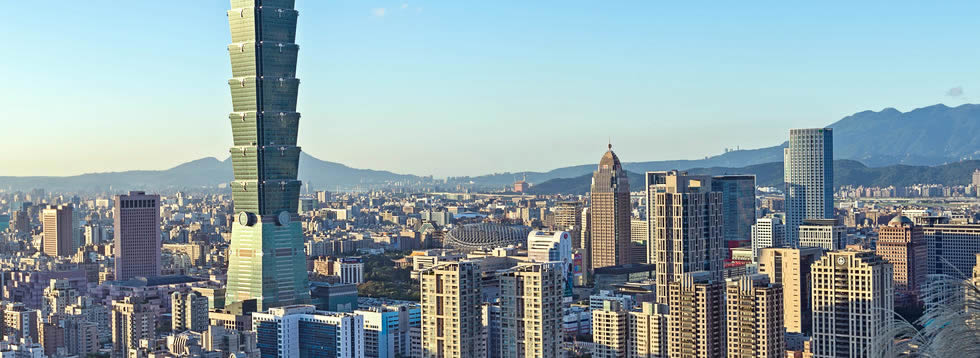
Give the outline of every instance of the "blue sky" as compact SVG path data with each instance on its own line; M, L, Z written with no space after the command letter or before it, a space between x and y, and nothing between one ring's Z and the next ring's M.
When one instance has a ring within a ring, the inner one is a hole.
M758 148L783 142L790 128L824 126L854 112L892 107L904 111L941 102L953 106L969 102L980 88L980 48L973 39L980 29L976 19L980 2L801 2L767 1L702 3L654 1L356 1L296 0L301 19L298 28L301 126L300 146L315 157L358 167L438 176L549 169L562 166L597 162L609 137L622 161L690 159L722 153L725 147ZM225 48L230 39L225 15L227 0L125 1L9 1L0 12L0 36L6 44L0 60L0 115L3 135L0 145L0 175L61 175L135 169L161 169L206 156L225 158L232 139L226 114L232 109L226 82L231 70ZM962 88L961 96L948 95L952 88Z

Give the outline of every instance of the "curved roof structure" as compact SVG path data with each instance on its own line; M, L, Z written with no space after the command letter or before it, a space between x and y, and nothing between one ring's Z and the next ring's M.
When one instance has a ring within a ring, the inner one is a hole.
M444 238L444 244L451 247L463 250L489 250L494 248L503 247L514 245L526 245L527 237L531 230L531 228L524 226L511 226L489 223L478 223L457 226L448 232Z

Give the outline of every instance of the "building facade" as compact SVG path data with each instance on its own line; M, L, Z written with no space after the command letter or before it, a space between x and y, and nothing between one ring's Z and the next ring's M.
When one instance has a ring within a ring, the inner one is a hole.
M269 309L267 313L252 313L252 325L257 337L257 346L261 353L262 358L315 357L365 358L363 321L363 317L358 314L318 311L311 305L293 305Z
M630 316L627 310L616 301L609 300L603 302L603 308L592 311L592 334L594 346L592 354L592 358L627 358L629 350L629 328Z
M835 217L833 211L834 206L833 197L834 184L833 179L833 133L831 128L813 128L809 129L791 129L788 148L784 148L784 181L786 239L790 247L799 247L799 226L803 224L803 219L827 219Z
M228 251L229 259L226 299L228 305L251 299L256 299L260 312L272 307L310 302L301 223L295 219L301 185L297 177L300 149L296 144L299 116L296 110L297 92L299 81L296 77L296 63L298 48L295 42L297 11L293 9L293 1L256 0L252 1L232 1L232 9L227 12L233 42L227 48L230 56L233 78L228 81L234 109L229 118L232 128L234 145L230 150L234 176L231 186L236 219L232 225L231 245Z
M758 268L759 273L769 277L770 282L781 285L783 292L783 320L787 333L796 333L809 336L811 332L812 307L811 298L812 286L811 267L823 254L823 250L819 248L766 248L761 251Z
M650 302L644 302L641 307L641 311L631 311L629 319L630 320L629 331L629 358L664 358L668 357L667 323L668 318L667 311L667 306L657 304Z
M567 271L564 263L559 260L545 263L523 264L499 274L500 296L500 357L504 358L557 357L562 356L563 350L562 346L563 340L562 330L564 289Z
M835 219L805 219L802 225L798 225L798 243L797 247L819 247L827 251L841 250L845 248L846 244L846 227L839 225Z
M726 247L740 247L751 238L751 228L756 218L756 208L755 185L756 179L754 175L725 175L712 177L712 190L722 193L723 237L727 243Z
M113 208L114 224L114 242L113 251L115 256L114 269L114 279L119 280L127 280L139 277L154 277L160 275L161 237L160 195L148 195L144 192L138 191L132 191L127 195L115 195Z
M597 170L593 174L591 188L591 205L589 209L591 216L591 269L627 264L631 262L630 257L631 228L630 223L632 215L630 199L630 189L628 177L619 160L609 145L609 149L600 160Z
M922 227L915 225L909 218L902 216L897 216L891 220L888 225L877 228L878 237L876 248L876 253L893 265L894 289L904 299L917 299L921 285L925 283L927 264L927 246L923 232Z
M769 277L765 275L752 275L728 280L726 290L727 357L741 357L780 358L785 357L786 352L783 316L783 290L780 284L773 284L769 282Z
M484 342L481 320L481 300L480 271L477 263L469 261L443 264L422 271L420 281L421 289L422 323L421 337L422 341L422 358L476 357L485 354L481 347Z
M751 226L752 248L752 255L753 261L758 262L761 250L765 248L782 247L785 245L785 227L782 222L781 217L777 216L771 216L757 219L755 224Z
M668 356L687 358L718 358L725 357L726 332L725 311L725 283L712 279L713 273L703 272L685 273L677 280L669 283L670 295L668 322Z
M176 332L180 332L189 330L197 332L203 332L207 330L209 326L209 305L208 298L194 291L184 293L180 292L175 292L171 294L171 311L172 315L171 319L172 331Z
M45 255L57 257L66 257L75 254L75 248L73 244L73 208L71 204L65 205L50 205L43 209L41 213L42 228L44 237L43 238L42 250Z

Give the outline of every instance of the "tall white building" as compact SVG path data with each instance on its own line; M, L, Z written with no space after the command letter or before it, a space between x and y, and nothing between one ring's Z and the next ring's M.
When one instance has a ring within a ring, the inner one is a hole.
M784 149L784 167L786 227L786 242L793 247L797 247L799 242L798 229L805 219L826 219L834 217L833 206L833 137L831 128L812 128L808 129L790 129L789 147Z
M293 305L273 308L264 313L252 313L253 330L257 333L258 348L262 351L262 357L320 357L365 358L363 316L358 314L318 311L311 305Z
M562 344L563 300L566 274L565 265L559 261L543 263L523 264L499 274L500 290L500 357L510 358L551 357L560 357L563 353Z
M799 236L798 247L818 247L828 251L841 250L845 248L846 244L846 227L838 224L836 220L832 219L805 219L803 225L799 226L798 230Z
M776 216L771 216L764 218L760 218L756 220L756 224L752 225L751 229L752 237L751 241L752 247L752 258L753 262L757 262L762 249L766 248L781 247L785 244L785 227L780 217Z
M888 342L880 342L875 339L891 326L894 304L894 294L892 274L892 265L880 257L869 251L840 251L827 253L811 266L812 284L812 330L811 347L814 358L849 357L879 357Z
M480 279L481 272L477 263L472 261L459 261L461 262L443 264L422 271L420 280L421 290L422 321L421 326L422 358L465 357L475 357L485 355L485 339L482 333L482 308Z
M616 301L604 301L602 309L596 310L592 310L592 334L595 345L592 353L592 357L597 358L626 358L629 351L629 313Z
M562 231L536 231L529 232L527 244L528 250L528 257L537 262L541 262L560 261L567 265L572 262L572 242L570 233Z
M664 358L668 356L667 322L668 318L666 305L660 305L650 302L644 302L640 311L634 311L630 312L629 341L629 358Z
M334 262L334 266L333 270L338 277L339 275L341 283L348 284L359 284L364 282L363 276L364 266L362 259L359 257L347 257L345 258L340 258Z

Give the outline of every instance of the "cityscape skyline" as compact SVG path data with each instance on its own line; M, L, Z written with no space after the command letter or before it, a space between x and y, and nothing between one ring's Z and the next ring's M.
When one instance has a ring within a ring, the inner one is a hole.
M314 156L353 166L422 175L474 175L587 163L592 145L553 150L566 142L603 144L611 134L621 151L638 160L699 158L730 147L753 148L771 145L787 128L824 126L850 113L894 106L903 111L939 102L955 106L969 101L970 89L978 86L961 76L977 56L956 50L954 33L973 25L964 15L974 3L946 3L944 7L856 5L847 16L821 9L791 10L780 5L753 15L762 5L708 8L703 19L692 19L695 10L679 5L622 4L596 9L583 5L528 4L514 10L478 5L389 3L369 4L301 2L297 6L310 8L317 21L299 25L306 56L298 71L311 87L300 95L300 109L316 120L306 122L299 142ZM0 16L7 25L0 33L25 40L25 52L0 60L0 68L17 69L41 64L47 71L11 71L11 85L0 92L0 116L26 119L7 128L23 135L8 138L1 148L14 152L40 139L39 132L52 126L65 131L45 131L49 144L18 157L0 159L6 175L63 175L135 169L162 169L198 158L223 155L225 124L214 121L230 97L214 81L228 76L212 55L221 52L228 31L214 26L221 3L188 7L178 35L160 32L154 18L144 26L134 26L126 15L97 20L100 14L153 13L166 10L163 4L132 4L126 7L66 4L42 13L22 2ZM77 63L92 70L80 71L37 45L74 49ZM161 98L184 104L180 110L144 111ZM495 18L510 24L527 18L538 20L513 28L487 30ZM342 150L364 147L358 136L335 133L368 133L379 140L367 150ZM833 15L840 26L822 33L812 25ZM38 99L62 93L62 106L44 106ZM454 165L448 166L405 160L423 155ZM481 156L484 147L470 145L475 141L494 146L500 156ZM666 136L653 129L664 125L690 135ZM703 141L686 141L704 126L720 128L703 133ZM530 140L540 145L535 156L521 156ZM889 55L909 47L920 50L899 60ZM552 71L539 71L541 62L553 62L561 58ZM140 70L146 64L170 63L150 72ZM705 54L711 48L719 49L720 63ZM141 78L141 93L126 78ZM72 92L71 88L84 83L93 90ZM761 15L776 13L785 19L772 21ZM192 125L202 129L192 133L177 131ZM794 27L792 20L804 15L811 17ZM193 78L198 87L177 87ZM139 108L141 121L128 119ZM419 136L432 136L435 141L417 141ZM812 79L807 87L788 88ZM586 18L597 26L580 26ZM946 54L939 61L928 54ZM20 34L20 28L39 30ZM178 137L183 146L170 145ZM540 136L546 127L552 135Z

